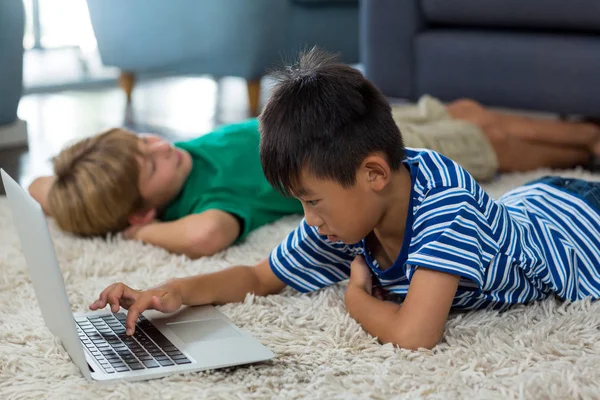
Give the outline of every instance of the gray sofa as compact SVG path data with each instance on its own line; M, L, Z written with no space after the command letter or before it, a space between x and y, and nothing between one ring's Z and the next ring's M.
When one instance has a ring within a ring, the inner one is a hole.
M17 118L17 109L22 92L23 43L24 25L24 12L22 0L2 0L0 3L0 126L10 124L15 122Z
M22 93L23 61L23 39L25 20L23 4L22 0L0 0L0 149L23 146L27 144L27 123L17 118L17 111Z
M360 16L361 30L361 56L366 75L388 96L413 100L426 93L448 100L465 97L473 98L487 105L600 117L600 1L596 0L373 0L362 0Z

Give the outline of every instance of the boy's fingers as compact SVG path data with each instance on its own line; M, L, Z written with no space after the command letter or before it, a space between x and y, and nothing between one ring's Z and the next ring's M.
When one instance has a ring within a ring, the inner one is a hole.
M111 284L111 286L100 293L99 297L96 301L95 303L97 308L103 308L107 303L108 290L113 286Z
M120 307L119 297L113 294L109 296L109 302L111 306L111 312L115 313L119 311Z
M129 308L126 321L126 334L132 336L135 332L135 324L141 312L142 311L138 311L135 305Z
M138 295L138 291L132 289L122 283L117 283L109 286L100 294L98 299L88 307L92 310L103 309L107 304L111 304L111 312L118 312L122 304L120 303L130 303L129 299L136 299Z
M124 289L124 285L122 284L116 284L107 294L107 300L106 300L111 306L111 311L116 313L115 308L116 308L117 312L120 307L119 300L123 295Z
M106 306L108 297L112 290L117 284L113 284L104 289L100 294L98 298L95 302L90 305L90 309L94 310L103 308Z
M124 284L120 283L116 283L109 286L101 293L99 298L103 303L105 305L109 303L109 298L113 295L117 293L119 294L123 292L123 288Z
M152 297L142 295L132 304L128 311L126 322L126 335L133 335L135 331L135 325L138 318L140 314L144 311L149 308L152 303Z

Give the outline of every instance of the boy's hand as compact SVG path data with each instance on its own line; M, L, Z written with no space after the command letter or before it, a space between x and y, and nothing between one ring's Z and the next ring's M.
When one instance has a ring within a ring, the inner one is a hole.
M353 286L365 291L370 295L372 294L372 278L371 271L364 259L363 256L356 256L351 264L351 274L349 282L349 287Z
M31 184L28 189L30 194L41 206L45 214L49 216L50 212L48 204L48 194L54 183L56 178L53 176L44 176L35 179Z
M135 331L135 324L140 314L147 309L154 309L163 312L168 313L177 311L182 306L182 297L178 290L167 285L142 291L133 289L122 283L116 283L109 286L102 292L97 300L88 307L92 310L96 310L104 308L108 304L110 304L111 312L116 313L122 307L128 310L126 325L126 331L127 335L133 335Z
M138 224L132 225L123 231L122 234L123 238L130 240L141 240L139 236L139 234L140 230L149 225L157 222L156 220L152 220L147 223L143 224Z

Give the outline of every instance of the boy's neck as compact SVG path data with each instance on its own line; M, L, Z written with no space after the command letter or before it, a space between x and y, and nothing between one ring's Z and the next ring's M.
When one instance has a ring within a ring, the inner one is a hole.
M187 182L187 177L186 179L181 185L175 193L170 196L169 196L168 200L161 202L161 204L155 206L157 213L158 217L161 219L164 214L165 210L178 198L185 185L185 182ZM188 173L188 177L189 179L189 175Z
M405 231L409 205L411 196L412 184L410 172L403 164L398 171L393 172L390 182L384 193L384 210L380 220L373 231L380 243L385 246L386 243L396 243L401 246Z

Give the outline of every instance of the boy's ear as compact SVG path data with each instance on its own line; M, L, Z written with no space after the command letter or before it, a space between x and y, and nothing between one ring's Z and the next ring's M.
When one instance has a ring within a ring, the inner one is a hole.
M367 181L370 187L374 190L379 191L386 187L391 177L391 171L389 165L385 159L378 155L373 155L366 158L362 163Z
M151 208L149 209L141 210L129 216L128 220L131 225L142 225L146 224L150 222L156 218L157 212L155 208Z

